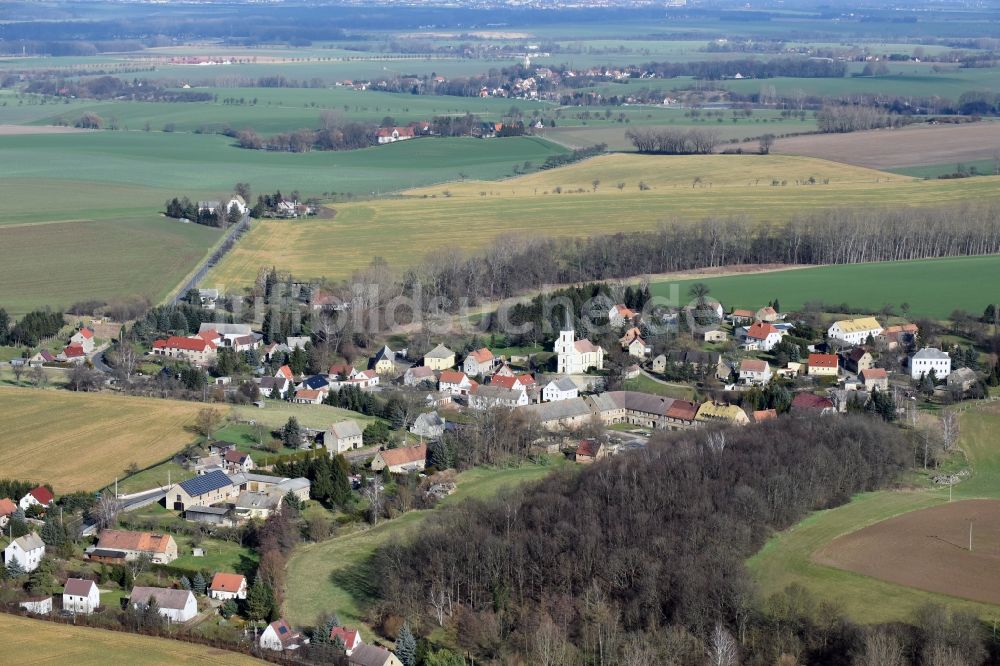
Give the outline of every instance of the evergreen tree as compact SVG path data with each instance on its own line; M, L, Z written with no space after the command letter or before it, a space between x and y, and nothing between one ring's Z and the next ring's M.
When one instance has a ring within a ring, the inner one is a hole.
M247 602L247 610L249 619L256 620L267 620L271 617L272 610L275 605L275 599L274 594L270 587L258 576L255 580L248 593Z
M24 576L27 572L17 559L13 559L7 564L6 569L7 577L11 579L17 579Z
M204 577L201 572L197 572L191 582L191 588L196 594L205 595L207 585Z
M301 430L297 420L294 416L289 418L281 432L281 440L286 448L299 448L301 440Z
M47 546L58 547L62 545L66 540L66 536L64 528L60 523L59 518L53 515L48 515L40 532L40 537Z
M781 311L779 300L775 297L772 307L773 307L775 311L780 313Z
M333 459L331 467L331 483L332 491L330 497L330 502L336 506L343 507L347 505L351 496L351 486L349 476L350 472L350 468L349 464L343 455L338 454Z
M408 623L404 623L397 636L395 653L398 659L402 662L403 666L416 666L416 640L409 627Z
M46 557L42 559L36 568L29 574L28 583L28 587L32 594L40 595L47 594L53 594L59 587L54 575L54 565L51 559Z
M312 461L310 472L312 482L310 493L313 498L328 503L332 502L332 497L334 493L329 459L326 455L322 455Z
M338 635L334 637L331 644L338 650L346 651L346 646L344 642L342 637Z
M182 589L187 590L192 590L192 585L191 580L185 575L180 578L179 583Z

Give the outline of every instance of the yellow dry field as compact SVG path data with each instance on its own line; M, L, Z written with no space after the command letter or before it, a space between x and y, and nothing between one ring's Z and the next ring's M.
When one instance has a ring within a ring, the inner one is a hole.
M0 387L0 477L23 479L52 484L57 493L81 490L96 490L111 482L133 463L143 468L167 458L191 441L194 436L184 428L192 424L201 405L196 403L52 390Z
M0 613L0 645L3 645L1 663L29 665L40 664L71 664L75 666L104 666L116 664L141 664L145 666L172 666L177 664L249 666L265 662L237 653L184 642L56 623Z
M205 285L234 289L252 284L260 266L276 266L303 278L346 278L380 255L395 269L410 267L424 260L481 251L502 235L586 236L654 228L665 223L696 223L710 216L744 215L757 220L781 221L798 212L839 206L926 205L1000 197L1000 176L953 180L925 180L806 157L770 155L649 156L616 154L504 181L451 183L407 192L396 198L337 205L335 218L256 222L252 230L209 275Z

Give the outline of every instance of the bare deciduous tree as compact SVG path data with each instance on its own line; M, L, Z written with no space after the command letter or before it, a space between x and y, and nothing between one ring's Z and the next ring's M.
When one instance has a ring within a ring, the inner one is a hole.
M865 637L864 652L855 660L855 666L901 666L905 663L903 647L897 636L886 628L877 627L868 629Z
M721 625L716 625L711 636L708 654L710 666L737 666L739 662L738 644L729 631Z
M95 506L93 516L96 521L99 528L104 529L113 527L117 523L117 519L123 508L122 502L112 494L104 490Z
M946 410L941 417L942 443L945 451L950 451L957 442L960 432L958 413L953 410Z
M384 502L384 486L381 479L376 476L370 480L363 493L364 497L368 500L369 504L368 511L370 520L373 526L377 525L378 521L381 516Z

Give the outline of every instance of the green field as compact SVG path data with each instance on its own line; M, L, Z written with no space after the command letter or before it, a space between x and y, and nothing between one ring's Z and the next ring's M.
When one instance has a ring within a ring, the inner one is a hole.
M793 583L801 584L821 598L840 604L852 619L863 622L905 621L912 619L914 611L924 604L933 601L973 612L990 621L1000 612L998 607L964 600L905 587L858 574L818 564L812 561L812 554L837 537L900 514L948 502L947 487L922 490L890 490L858 495L849 504L833 509L816 512L795 526L775 536L750 560L749 565L764 594L776 592ZM965 413L962 417L960 446L966 454L973 470L973 476L954 487L954 499L1000 498L1000 449L995 434L1000 426L1000 409L992 404Z
M997 171L997 161L992 159L982 159L965 161L958 163L954 162L900 167L891 169L892 172L921 178L936 178L940 176L955 173L960 165L967 170L974 167L977 171L977 175L994 175Z
M344 624L365 627L367 634L374 634L367 622L365 605L373 596L372 584L364 565L376 548L394 538L404 538L420 525L434 510L410 511L395 520L382 522L376 527L352 532L318 543L301 546L289 561L284 611L288 620L297 626L314 625L319 614L336 611ZM519 467L505 468L477 468L461 473L458 478L458 490L440 504L447 506L468 498L485 498L513 485L540 479L552 471L557 465L537 465L527 464Z
M910 303L910 316L946 319L956 308L979 315L989 303L997 300L998 294L994 290L1000 279L1000 256L984 256L867 264L827 266L751 274L657 282L650 287L654 295L668 297L672 285L677 285L680 299L686 303L689 286L695 282L703 282L711 288L711 296L721 301L727 310L734 308L758 309L777 297L783 310L789 311L799 309L807 302L816 301L835 305L845 303L858 312L877 312L886 304L893 305L898 315L902 302Z
M478 252L500 235L585 236L654 228L666 223L698 223L707 217L746 216L758 220L781 221L795 213L836 206L915 205L1000 196L996 177L952 181L925 181L863 168L808 158L785 156L666 156L608 155L564 167L498 182L449 183L410 191L407 197L335 205L336 218L259 223L209 275L208 282L230 289L251 284L260 265L277 265L302 277L348 278L354 271L367 265L373 256L382 256L395 269L409 268L427 257L436 258L443 248L456 248L463 253ZM645 182L650 189L640 192L638 182Z
M146 666L174 666L178 664L242 666L267 663L248 656L207 646L166 639L26 618L4 613L0 615L0 641L4 646L4 660L9 663L33 664L50 663L74 664L80 666L103 666L107 664L140 663Z

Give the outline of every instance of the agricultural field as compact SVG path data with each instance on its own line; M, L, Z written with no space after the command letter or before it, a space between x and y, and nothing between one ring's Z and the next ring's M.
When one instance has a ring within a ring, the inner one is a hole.
M938 508L946 513L956 511L957 500L1000 499L1000 445L994 436L1000 424L1000 408L995 404L982 404L962 414L960 445L973 472L970 478L953 487L955 503L948 505L948 489L940 487L920 487L861 494L845 505L834 509L815 512L795 526L776 535L748 563L764 594L776 592L793 583L801 584L821 598L840 604L853 619L863 622L880 622L911 619L916 610L928 602L947 604L953 609L970 611L989 621L1000 614L1000 603L984 603L938 592L906 586L828 565L817 554L838 538L911 512ZM933 557L933 549L910 550L910 563ZM936 534L942 536L942 530L928 525L918 528L917 537ZM961 568L961 562L934 569L936 576L953 566ZM958 527L964 530L966 545L968 524L959 522Z
M133 463L143 468L168 458L191 441L192 433L188 431L202 405L196 403L52 390L0 387L0 468L5 476L51 483L57 493L101 488L119 476L124 476L126 468Z
M33 664L42 663L70 663L80 666L102 666L115 663L140 663L151 666L173 666L178 664L247 666L267 663L248 656L207 646L160 638L38 620L2 613L0 617L0 641L4 646L4 658L11 663Z
M909 316L947 319L954 310L959 309L978 315L995 296L988 289L1000 279L1000 256L979 257L962 257L926 260L797 268L792 272L778 271L656 282L650 287L654 296L669 297L671 287L676 285L681 302L686 302L690 284L703 281L711 290L711 296L721 301L726 309L741 308L756 309L777 298L785 311L800 309L805 303L819 301L829 304L847 304L858 312L877 312L888 303L899 313L901 304L905 302L910 304ZM983 289L970 289L969 285L981 285Z
M775 142L771 152L793 155L802 155L879 169L890 169L916 176L926 175L912 172L921 165L949 165L953 171L956 162L986 161L993 162L1000 150L1000 122L983 121L958 125L919 125L896 129L888 129L842 134L827 134L782 138ZM993 173L993 168L987 168L985 173Z
M365 570L368 559L377 548L393 539L404 539L415 530L432 514L433 510L409 511L394 520L383 522L373 528L362 529L318 543L302 546L293 555L288 564L287 587L283 610L288 621L297 626L312 626L320 614L335 611L346 625L367 627L366 633L373 633L365 620L365 604L373 598L372 579ZM526 464L519 467L503 468L477 468L463 472L457 478L458 490L440 503L443 507L470 498L483 499L515 485L540 479L563 464L561 459L546 465Z
M406 192L404 197L335 205L335 219L310 219L292 223L261 221L208 276L207 283L233 289L251 284L260 265L275 265L304 277L348 278L352 272L367 265L373 256L381 256L394 268L407 268L446 247L458 246L465 253L480 251L501 235L581 236L654 228L667 222L695 223L709 217L742 216L778 222L796 213L835 206L915 205L1000 197L996 177L952 181L927 181L810 158L748 155L670 156L606 155L566 167L497 182L456 182ZM475 214L477 234L468 234L470 214ZM640 181L649 189L639 191Z

